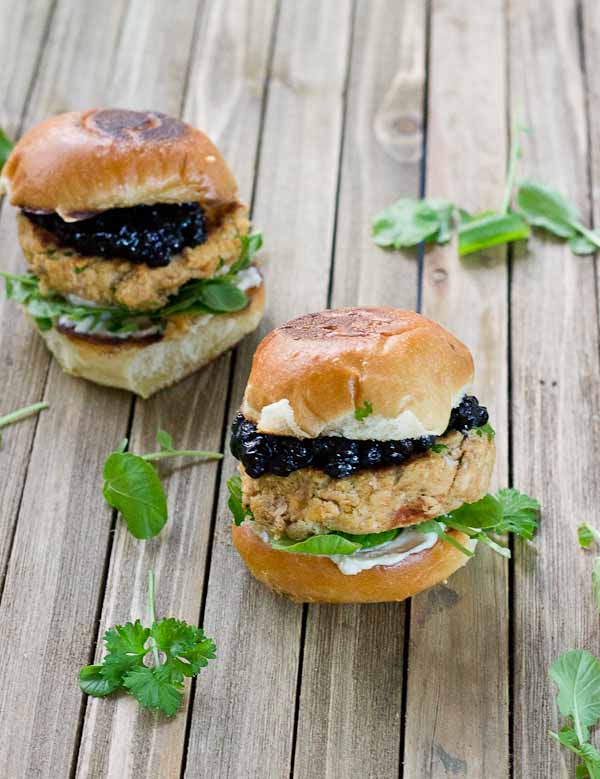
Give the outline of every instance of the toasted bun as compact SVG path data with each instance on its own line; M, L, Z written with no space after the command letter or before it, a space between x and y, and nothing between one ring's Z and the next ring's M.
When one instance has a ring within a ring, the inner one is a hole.
M325 557L279 551L262 541L246 523L240 526L232 525L233 542L253 576L275 592L298 602L351 603L401 601L431 587L447 578L470 559L461 552L440 540L429 549L411 555L395 566L378 566L354 575L344 575L333 562ZM448 533L465 546L469 540L467 536L451 529Z
M41 334L50 350L65 372L100 384L129 390L145 398L175 383L212 361L257 327L264 309L264 285L248 292L251 299L250 305L244 310L237 313L214 315L207 322L205 316L179 316L174 327L169 329L163 339L154 343L136 343L130 340L115 344L99 343L63 333L54 328Z
M72 220L89 213L113 208L158 203L200 202L208 209L234 203L237 199L237 185L229 169L215 146L204 133L177 119L158 112L145 112L117 109L94 109L84 112L69 112L47 119L27 132L15 146L2 171L0 190L5 189L13 206L47 212L55 211L65 219Z
M442 434L447 427L452 407L457 404L473 377L473 360L467 347L439 325L415 313L391 308L345 308L301 316L274 330L260 344L255 354L242 408L244 415L256 423L260 431L275 434L313 437L321 434L340 435L350 438L387 440L418 437L428 434ZM371 403L372 413L362 420L355 419L355 410Z

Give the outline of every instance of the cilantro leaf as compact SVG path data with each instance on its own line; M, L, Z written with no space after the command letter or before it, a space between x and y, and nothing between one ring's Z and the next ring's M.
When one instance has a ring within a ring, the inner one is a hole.
M369 416L373 413L373 406L369 400L365 400L362 406L355 409L354 414L355 419L359 421L364 421L365 418Z
M540 510L540 505L538 501L512 488L505 488L498 491L497 496L502 508L502 519L496 529L497 534L513 533L524 539L531 540L538 526Z
M235 524L238 526L242 525L245 519L253 519L252 512L243 505L242 494L241 480L240 476L232 476L226 483L229 494L228 503L228 507L233 515Z
M145 708L160 710L168 716L174 715L180 707L183 699L184 678L197 676L210 660L215 658L215 643L204 635L203 629L170 617L156 622L154 600L154 573L149 571L149 608L152 621L152 628L145 628L139 620L122 625L117 625L105 632L104 639L107 653L101 664L86 666L81 669L79 677L80 688L84 693L97 697L104 697L117 690L123 688ZM152 656L152 663L145 661Z
M159 710L169 717L175 715L181 706L183 698L182 692L183 688L181 681L174 679L169 669L163 666L152 668L142 666L131 671L125 676L123 684L132 696L145 708Z

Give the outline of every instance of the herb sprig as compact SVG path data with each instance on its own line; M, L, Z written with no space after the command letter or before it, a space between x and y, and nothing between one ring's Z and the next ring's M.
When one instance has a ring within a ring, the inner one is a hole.
M130 533L138 539L144 540L154 537L161 531L168 519L167 499L158 474L151 462L178 456L201 458L205 460L222 460L223 454L216 452L193 450L178 450L174 448L171 436L163 430L159 430L156 439L160 447L159 451L143 455L139 455L126 451L128 440L124 438L115 451L110 454L105 463L103 473L104 480L103 495L108 504L120 512Z
M133 696L142 707L160 711L169 717L175 715L181 707L183 699L184 679L197 676L210 660L216 658L216 648L214 642L205 636L203 630L171 617L156 621L154 590L154 573L151 569L149 573L148 604L151 627L144 627L139 620L115 626L107 630L103 638L107 652L101 664L83 666L78 677L82 692L95 697L104 697L116 691L121 690Z
M45 402L39 402L22 408L0 417L0 428L2 428L38 413L48 408L49 404ZM2 444L2 437L0 434L0 447Z
M372 403L368 400L364 400L363 405L355 409L354 416L357 421L363 421L369 416L373 413L373 408Z
M522 156L521 133L530 131L518 123L513 132L505 189L500 209L496 211L487 211L474 215L445 200L402 198L386 208L375 217L372 228L373 239L379 246L399 248L415 246L423 242L446 243L455 228L458 233L458 251L460 256L465 256L496 245L527 239L530 234L530 226L545 230L557 237L567 240L573 253L580 255L591 254L600 248L600 232L591 230L582 223L578 208L562 194L548 185L528 179L520 183L515 192L517 165ZM517 210L510 208L514 198Z

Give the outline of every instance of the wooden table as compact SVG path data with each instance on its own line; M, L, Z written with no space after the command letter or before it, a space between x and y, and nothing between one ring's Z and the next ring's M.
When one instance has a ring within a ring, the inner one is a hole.
M0 775L6 779L82 777L382 778L461 777L552 779L574 776L572 764L547 737L558 720L546 667L564 649L583 646L597 653L599 630L589 582L591 557L577 548L574 528L583 520L600 522L600 410L596 260L573 256L565 245L534 235L528 247L502 248L460 261L454 244L419 254L381 251L370 240L373 213L400 195L443 195L474 211L500 206L511 127L518 112L533 132L525 138L521 171L554 184L577 201L587 222L600 215L600 10L597 0L370 0L109 0L0 0L0 123L13 138L48 114L100 105L151 108L179 115L209 132L230 162L263 236L269 307L259 332L205 370L147 402L64 376L12 303L0 303L0 413L45 398L51 410L7 430L0 458ZM472 348L477 361L477 395L490 406L498 444L497 481L536 495L543 504L543 526L534 546L517 542L510 564L485 549L450 581L403 604L299 607L272 595L251 580L231 545L224 483L235 464L177 465L165 477L172 519L161 536L147 543L134 540L102 501L100 472L107 453L127 434L134 451L150 450L160 425L184 448L227 448L228 427L238 405L256 343L270 328L302 312L355 303L417 308L449 327ZM98 642L107 626L145 615L147 568L156 569L159 613L201 624L218 644L218 658L186 693L185 710L171 722L142 711L131 698L83 699L77 685L78 668L103 653ZM1 266L16 271L25 267L16 242L13 210L4 202L0 223Z

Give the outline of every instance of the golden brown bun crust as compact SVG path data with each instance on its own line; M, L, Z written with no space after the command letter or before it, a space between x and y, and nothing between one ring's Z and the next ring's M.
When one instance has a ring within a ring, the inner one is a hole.
M365 420L365 429L379 417L392 419L407 411L411 411L427 430L440 434L446 429L451 409L458 393L471 382L473 375L473 359L467 347L439 325L413 312L390 308L345 308L301 316L274 330L262 341L255 354L242 408L244 415L258 423L262 431L277 434L290 433L260 420L260 412L266 406L287 399L294 413L295 423L302 432L295 435L317 436L325 428L341 418L353 418L354 411L368 401L372 404L373 415Z
M206 322L204 316L181 315L171 318L164 339L154 343L140 343L130 340L117 344L97 343L61 332L55 328L41 333L47 346L66 373L84 378L99 384L128 390L146 398L160 390L170 386L211 362L224 352L231 348L246 335L256 329L264 311L265 294L263 285L248 292L251 304L242 311L230 314L215 315Z
M454 431L437 440L448 448L443 455L430 451L413 458L404 464L365 470L346 478L334 479L318 469L304 468L285 476L266 474L256 479L251 478L240 465L244 505L251 510L258 527L275 537L287 536L296 540L324 532L338 531L354 534L379 533L398 527L416 524L452 511L464 504L476 502L487 493L495 461L495 442L474 432L465 435Z
M395 566L378 566L354 575L344 575L330 559L311 555L296 554L275 550L256 535L248 525L232 526L233 542L253 576L275 592L298 602L351 603L401 601L431 587L447 578L470 559L461 552L443 541L439 541L431 548L410 556ZM448 533L463 545L468 543L467 536L451 529Z
M45 120L28 131L15 146L2 171L2 182L13 205L33 210L56 211L64 218L75 218L83 213L144 204L199 201L208 209L230 204L237 201L237 186L232 174L215 146L204 133L177 119L158 112L115 109L93 109L85 112L64 113Z

